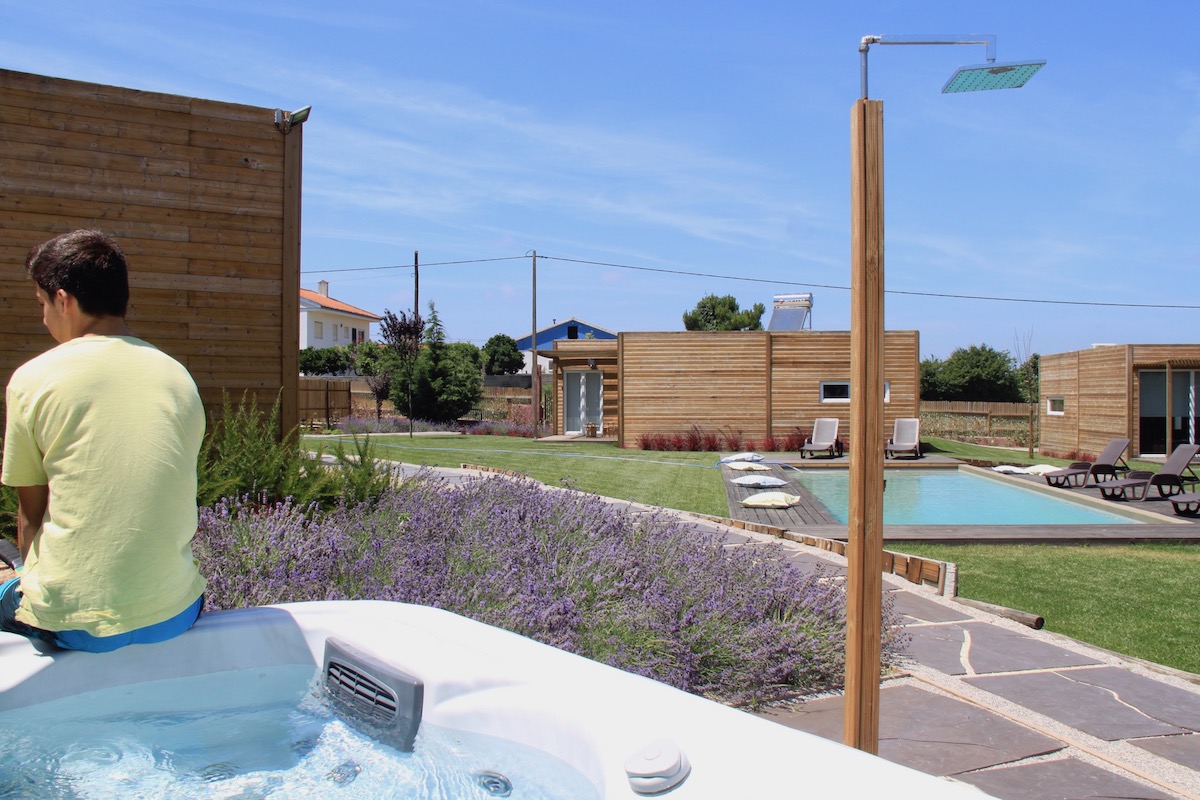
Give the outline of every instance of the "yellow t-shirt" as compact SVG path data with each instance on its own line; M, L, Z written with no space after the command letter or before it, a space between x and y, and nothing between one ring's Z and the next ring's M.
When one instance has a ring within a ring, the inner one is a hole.
M183 611L202 594L206 585L190 549L197 524L197 458L205 426L204 411L194 382L184 366L148 343L134 337L84 336L68 341L24 364L14 373L7 389L7 419L1 480L9 486L49 485L49 505L39 533L33 538L21 580L22 599L16 619L45 630L84 630L95 636L111 636L165 621Z

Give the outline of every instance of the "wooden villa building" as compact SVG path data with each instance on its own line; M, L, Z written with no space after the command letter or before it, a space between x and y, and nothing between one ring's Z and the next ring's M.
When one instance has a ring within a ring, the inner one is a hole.
M1169 454L1179 443L1200 443L1200 344L1129 344L1121 345L1098 345L1088 349L1040 357L1040 452L1070 458L1099 453L1112 437L1130 438L1128 455L1153 456Z
M759 441L768 434L780 439L798 428L807 433L816 417L839 417L841 437L845 441L849 430L850 333L846 331L801 331L695 332L622 332L615 341L584 340L558 341L549 355L553 362L554 433L581 433L589 422L596 425L598 432L616 437L621 447L637 447L640 435L688 432L694 426L712 433L735 432L748 439ZM888 331L884 341L885 429L890 432L896 417L918 417L920 376L918 331Z

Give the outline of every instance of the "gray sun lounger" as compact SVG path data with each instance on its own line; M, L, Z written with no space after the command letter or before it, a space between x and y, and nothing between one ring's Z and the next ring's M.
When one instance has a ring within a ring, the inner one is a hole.
M912 455L916 458L922 458L919 432L920 428L920 418L899 418L895 420L893 437L885 444L885 457L889 458L897 454L907 453Z
M1186 485L1200 481L1200 477L1192 470L1190 463L1200 450L1200 445L1180 444L1173 452L1159 472L1131 471L1125 479L1103 481L1097 484L1103 497L1110 500L1121 499L1147 499L1149 487L1156 487L1160 497L1169 497L1180 494L1184 491Z
M837 455L838 443L837 437L839 422L838 418L817 418L814 422L814 428L811 436L807 438L800 451L802 459L808 454L824 453L831 457Z
M1122 457L1131 440L1127 438L1113 438L1098 456L1094 462L1078 461L1063 469L1048 473L1043 476L1048 485L1064 488L1085 486L1090 476L1097 485L1103 481L1113 480L1119 477L1118 473L1129 473L1129 467Z

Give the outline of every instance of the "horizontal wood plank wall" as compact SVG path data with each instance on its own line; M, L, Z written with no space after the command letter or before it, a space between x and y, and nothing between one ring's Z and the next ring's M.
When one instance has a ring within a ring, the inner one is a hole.
M294 165L293 198L285 194L285 139L273 124L273 110L91 84L0 70L0 318L0 380L6 384L16 366L55 345L41 324L32 285L24 276L24 259L29 248L63 232L82 227L96 227L115 236L127 254L132 295L128 322L135 333L183 362L193 374L207 408L219 412L224 391L236 401L249 391L268 407L283 390L284 424L295 425L297 369L283 369L288 357L297 358L298 299L284 297L298 288L298 229L293 256L285 256L285 209L298 214L298 161Z
M839 434L844 440L849 432L849 403L821 403L820 384L825 381L850 381L850 334L846 331L802 331L798 332L773 332L772 395L772 435L782 437L798 429L808 435L817 417L835 417L839 419ZM884 406L884 431L890 434L897 418L915 417L919 416L919 339L917 331L887 331L884 335L884 380L889 383L889 400Z
M1040 433L1039 450L1045 454L1063 457L1073 457L1079 453L1079 418L1078 393L1079 351L1044 355L1039 358L1039 429ZM1064 414L1052 415L1047 412L1048 403L1051 398L1064 398Z
M1126 435L1131 417L1126 386L1127 346L1106 346L1079 352L1077 361L1076 416L1076 452L1092 456L1098 455L1112 438Z
M820 381L849 381L850 345L849 331L718 332L620 333L621 405L624 421L620 434L621 446L636 447L639 435L685 432L695 425L709 432L736 432L758 441L768 433L780 438L798 427L808 433L816 417L838 417L843 439L849 427L849 403L820 403ZM896 418L919 416L919 341L917 331L890 331L885 334L884 372L890 384L890 402L885 405L885 430L890 431Z
M622 446L636 446L640 435L685 432L696 426L707 432L738 432L748 437L761 437L765 431L767 418L763 401L766 369L764 339L769 333L760 332L693 332L621 333L621 406L623 417L620 439Z

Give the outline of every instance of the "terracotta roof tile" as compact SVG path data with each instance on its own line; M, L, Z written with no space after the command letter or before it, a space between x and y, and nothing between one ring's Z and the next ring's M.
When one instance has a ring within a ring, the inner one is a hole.
M300 288L300 298L308 300L324 308L364 317L378 322L382 317L373 313L331 298L312 290Z

